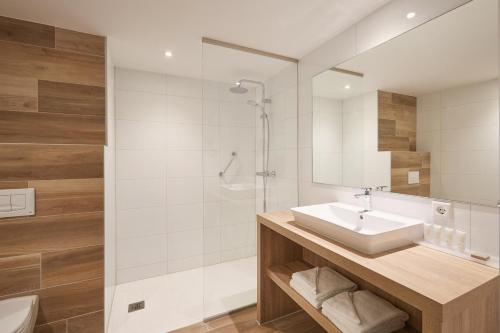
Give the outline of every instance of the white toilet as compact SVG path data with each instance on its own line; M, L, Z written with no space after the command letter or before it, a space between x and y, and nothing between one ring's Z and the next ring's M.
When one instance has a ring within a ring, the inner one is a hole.
M32 295L33 296L28 296L12 298L0 301L0 323L1 333L33 333L38 311L38 296Z

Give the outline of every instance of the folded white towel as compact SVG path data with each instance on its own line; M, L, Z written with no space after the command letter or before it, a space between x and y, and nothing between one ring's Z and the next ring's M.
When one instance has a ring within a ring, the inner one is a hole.
M292 278L289 285L315 307L319 309L324 301L337 294L346 291L352 291L357 288L356 284L335 271L328 267L322 267L318 269L314 268L292 274Z
M344 333L388 333L396 331L404 327L406 322L409 318L408 314L398 309L390 303L367 290L353 292L352 297L345 292L329 299L323 303L322 313L326 316ZM356 320L352 312L353 306L360 321Z

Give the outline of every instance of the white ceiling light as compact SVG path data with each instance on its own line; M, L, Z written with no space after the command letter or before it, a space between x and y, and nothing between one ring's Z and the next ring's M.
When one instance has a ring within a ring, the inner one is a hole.
M416 15L416 13L414 12L410 12L406 14L406 18L409 19L413 19Z
M344 86L344 89L348 90L352 87L348 84Z
M174 54L170 51L165 51L164 55L166 56L164 57L171 58L173 55Z

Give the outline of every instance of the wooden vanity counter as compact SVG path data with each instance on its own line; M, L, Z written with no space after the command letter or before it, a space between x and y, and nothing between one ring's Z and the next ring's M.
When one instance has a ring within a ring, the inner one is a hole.
M290 211L259 214L257 218L258 228L258 319L262 324L301 309L305 311L329 332L340 332L328 319L310 305L288 285L292 272L318 265L329 265L359 284L360 289L368 289L391 302L410 314L409 326L400 332L498 333L499 270L418 245L392 251L373 256L365 255L296 225Z

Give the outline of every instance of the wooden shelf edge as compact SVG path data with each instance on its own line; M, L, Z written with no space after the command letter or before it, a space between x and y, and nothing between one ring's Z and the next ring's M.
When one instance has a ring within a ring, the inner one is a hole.
M328 318L321 313L321 311L315 308L290 286L291 275L295 272L305 270L311 268L311 265L301 261L296 261L285 264L269 267L266 271L266 275L282 290L306 312L311 317L329 333L342 333ZM417 331L410 327L399 330L394 333L418 333Z

